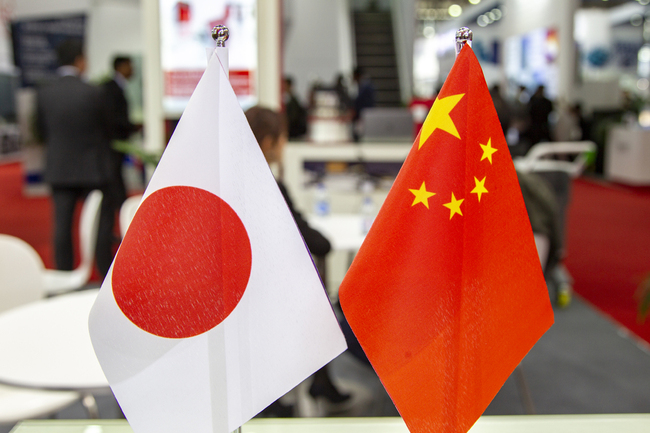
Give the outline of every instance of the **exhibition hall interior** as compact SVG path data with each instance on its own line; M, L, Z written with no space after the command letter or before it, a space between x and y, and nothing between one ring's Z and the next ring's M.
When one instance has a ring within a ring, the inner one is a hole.
M650 0L0 0L0 319L0 433L197 432L359 431L414 432L573 431L650 431Z

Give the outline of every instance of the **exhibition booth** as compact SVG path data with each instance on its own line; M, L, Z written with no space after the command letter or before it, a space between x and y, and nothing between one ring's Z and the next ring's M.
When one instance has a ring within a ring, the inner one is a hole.
M167 202L152 210L143 205L148 200L179 200L185 193L169 198L163 194L175 188L205 189L220 200L187 199L203 211L214 204L220 224L206 218L185 227L219 231L230 210L244 231L224 236L244 252L236 255L249 268L217 278L230 281L253 269L250 279L261 287L266 272L290 269L284 259L305 251L302 236L292 243L260 241L254 237L287 213L278 191L263 188L280 179L298 214L330 240L332 252L323 264L307 253L299 265L315 272L304 280L321 295L323 285L339 317L330 317L332 328L340 334L339 288L409 155L443 135L445 140L462 139L450 114L458 102L467 115L460 122L463 138L477 141L449 160L465 164L456 172L434 158L436 170L419 189L402 188L408 208L428 212L433 180L449 189L443 174L467 190L461 200L445 189L444 218L404 223L405 230L416 227L426 234L447 224L451 227L445 246L458 241L459 256L430 280L450 278L450 285L473 288L486 274L508 284L532 263L514 256L487 271L480 268L494 256L474 254L474 240L494 254L496 242L484 233L510 235L499 243L517 246L520 256L533 257L536 280L543 294L537 326L554 321L543 278L552 236L536 232L521 249L519 233L532 234L516 174L560 173L567 195L561 211L564 219L571 181L588 169L609 181L634 186L650 186L650 48L650 44L650 12L640 0L598 10L586 0L467 0L459 12L438 1L362 0L66 0L62 1L20 0L9 6L2 17L10 28L0 39L0 164L20 162L24 170L24 195L42 198L50 193L42 178L44 148L34 128L37 85L57 74L56 46L70 37L85 41L89 80L97 84L110 75L110 60L117 55L131 56L137 72L125 88L132 122L143 127L120 146L129 156L122 169L133 204L123 221L122 236L131 223L162 249L171 233L135 217L138 206L166 221ZM95 397L113 395L89 340L88 317L96 307L91 327L124 311L123 327L148 323L148 311L127 315L128 304L114 288L138 278L112 271L103 299L112 309L96 311L97 287L38 300L0 314L0 347L12 355L0 359L0 384L57 394L83 406L88 420L45 419L18 421L10 433L136 433L125 419L100 419ZM228 346L244 359L251 341L276 349L292 338L257 341L253 331L256 305L245 303L233 316L229 310L216 325L230 324L210 335L203 331L178 338L155 332L126 341L105 331L103 344L134 365L117 382L136 395L141 374L151 367L134 354L139 345L174 361L199 354L213 363L196 362L208 372L215 362L236 369L236 386L215 372L209 383L216 389L237 389L226 397L248 410L269 396L255 387L238 358L216 352ZM629 413L606 415L535 415L527 404L527 386L521 364L516 370L525 416L482 416L471 429L472 433L521 432L649 432L650 415ZM583 127L576 116L567 135L551 143L528 143L515 122L502 130L496 110L482 110L485 101L502 96L515 106L524 107L539 86L556 105L548 120L554 130L577 107L592 122ZM397 416L323 417L304 410L294 419L256 418L240 426L238 433L408 432L405 422ZM286 143L279 162L261 155L241 111L258 105L285 112L290 95L305 107L306 130ZM461 49L457 28L467 25L474 30L473 56L485 83L436 99ZM517 190L500 204L516 218L503 220L474 213L478 230L460 223L462 200L479 210L487 176L504 182L489 185L491 196ZM477 336L484 330L471 320L494 309L473 306L470 296L442 298L432 316L458 312L459 321ZM418 363L431 347L406 331L394 340L413 341L417 350L396 354L389 380L406 382L403 366ZM422 331L433 343L457 350L453 372L469 362L462 351L496 350L497 344L440 343L453 331L443 327ZM294 303L312 307L317 301L295 295L287 305L266 294L292 337L307 339L299 321L291 323ZM372 77L377 98L362 116L354 103L364 83L352 72L362 61ZM404 249L421 255L410 261L431 268L427 250L395 236L388 239L386 256ZM388 30L392 52L370 58L361 48L379 52L386 35L354 32L369 23ZM227 44L216 49L211 30L222 24L230 30ZM169 141L174 132L192 146L194 160ZM249 179L239 182L225 178L252 160ZM211 409L226 401L212 402L213 395L183 389ZM466 368L494 387L486 364ZM190 280L215 264L197 259L203 267L174 278ZM503 342L522 330L505 319ZM517 302L498 293L486 297L498 306ZM431 110L443 120L436 124L426 113L443 98L448 106ZM556 306L571 277L559 275ZM287 273L274 276L278 289L293 284ZM204 85L201 103L189 102L200 80ZM211 154L206 137L213 137L224 159ZM345 345L345 338L327 340L330 353ZM125 255L141 253L135 241L119 250ZM296 386L293 398L309 398L306 384ZM327 355L317 351L304 357L314 365ZM207 252L225 262L232 258L218 248ZM446 393L455 405L463 384ZM172 404L179 396L156 395L157 401ZM515 312L523 317L531 304L522 301ZM286 94L286 75L293 78L294 94ZM157 165L169 145L171 163ZM144 249L140 258L157 257L158 251ZM493 153L508 158L495 169ZM524 357L538 337L526 339ZM178 120L189 111L193 117L183 125ZM149 184L157 167L163 167L159 178ZM252 218L264 203L264 218ZM230 420L213 422L222 431ZM419 394L406 399L418 407ZM234 142L246 150L230 152ZM194 309L193 299L179 307ZM248 364L265 365L260 356ZM55 404L41 416L59 411ZM410 304L420 312L420 298ZM385 240L377 234L371 239L378 244ZM450 253L442 247L436 258ZM326 313L335 311L324 301ZM399 279L388 272L385 280Z

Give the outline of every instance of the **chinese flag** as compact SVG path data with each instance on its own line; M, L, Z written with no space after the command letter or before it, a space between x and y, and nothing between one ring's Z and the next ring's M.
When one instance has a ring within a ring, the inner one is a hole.
M340 288L340 301L346 317L369 359L411 432L466 432L477 420L517 365L553 322L553 314L529 222L511 158L479 64L471 48L466 45L461 51L416 140L387 198Z

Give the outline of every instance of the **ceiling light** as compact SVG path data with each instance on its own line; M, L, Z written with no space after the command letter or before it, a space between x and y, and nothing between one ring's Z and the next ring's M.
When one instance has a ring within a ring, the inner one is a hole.
M638 52L637 58L638 57L638 62L650 62L650 46L646 45L644 45Z
M474 5L479 4L481 0L469 0L469 3Z
M462 13L462 7L456 4L452 4L448 9L448 14L452 17L459 17Z
M639 114L638 119L639 125L644 128L650 128L650 111L646 108L644 108Z

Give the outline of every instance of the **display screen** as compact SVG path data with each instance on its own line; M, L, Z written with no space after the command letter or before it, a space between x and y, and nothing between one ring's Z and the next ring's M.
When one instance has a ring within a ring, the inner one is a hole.
M163 106L167 117L178 117L182 113L207 65L206 48L216 47L210 33L213 27L220 24L227 26L229 30L229 38L225 45L229 50L230 81L243 108L247 108L257 103L256 75L257 71L257 19L256 0L160 0L161 38L161 59L164 83L164 91Z
M11 31L13 46L14 62L21 72L21 83L23 87L32 87L58 76L56 70L59 66L56 51L57 46L68 39L77 39L83 43L86 30L86 17L81 15L42 19L29 19L13 21L11 25Z
M509 81L527 87L532 91L539 85L545 85L547 96L553 98L557 97L558 89L558 73L557 60L559 48L558 34L555 29L541 28L528 33L508 38L505 42L505 70Z

